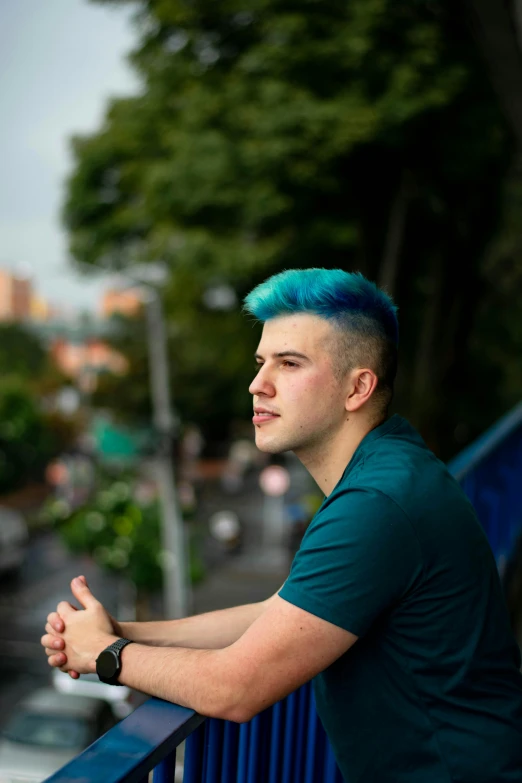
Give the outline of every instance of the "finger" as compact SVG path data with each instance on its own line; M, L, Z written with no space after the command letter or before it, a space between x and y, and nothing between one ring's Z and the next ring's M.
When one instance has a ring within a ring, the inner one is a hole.
M52 627L52 629L60 633L65 630L65 625L63 620L56 611L49 614L47 619L48 625ZM46 628L47 631L47 625Z
M94 608L98 607L100 603L91 592L84 577L80 576L71 581L71 589L74 596L85 609Z
M55 628L48 623L47 622L44 630L48 633L56 637L57 633L63 633L65 629L64 628L62 632L57 632Z
M45 648L45 652L48 658L51 656L56 655L57 652L56 649L49 648ZM67 661L67 657L65 653L64 653L66 661Z
M65 642L63 638L56 636L52 634L46 634L41 637L41 643L43 647L50 648L54 648L56 652L56 650L63 650L65 647Z
M62 622L66 621L68 615L72 612L78 611L74 606L67 601L61 601L56 608Z
M65 653L54 653L48 658L48 662L50 666L57 667L59 668L65 664L67 660Z
M77 672L73 670L71 670L68 672L70 677L73 679L78 679L80 678L80 674Z

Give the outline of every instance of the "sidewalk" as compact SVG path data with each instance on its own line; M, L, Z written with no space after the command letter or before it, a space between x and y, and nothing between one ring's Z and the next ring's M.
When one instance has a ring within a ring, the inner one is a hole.
M254 473L247 477L244 487L236 494L225 493L217 480L207 481L200 503L198 516L200 523L205 524L213 513L227 509L235 512L241 521L243 543L240 553L233 554L220 551L219 545L208 538L206 543L207 549L205 559L209 564L207 575L202 583L194 587L192 613L201 613L266 599L280 588L288 574L290 563L290 552L284 547L267 553L262 547L263 506L264 498L258 484L258 474Z
M240 555L232 556L220 566L216 567L207 577L204 582L193 589L193 613L198 614L242 604L252 603L264 600L276 592L282 585L288 575L289 565L286 552L275 553L272 561L259 549Z

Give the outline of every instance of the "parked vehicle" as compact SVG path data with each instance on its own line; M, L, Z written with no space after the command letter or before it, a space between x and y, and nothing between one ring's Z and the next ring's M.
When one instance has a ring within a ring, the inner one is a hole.
M0 505L0 575L7 574L14 574L19 570L23 563L26 555L29 537L27 525L23 516L18 512L12 509Z
M126 717L141 703L149 697L126 686L115 687L101 682L96 674L82 674L79 679L71 679L67 674L55 668L52 671L52 685L58 691L63 693L88 696L101 699L109 703L116 719L122 719Z
M40 783L72 759L117 723L108 704L103 700L85 696L59 693L52 688L41 688L22 700L17 706L0 734L0 782L5 783Z

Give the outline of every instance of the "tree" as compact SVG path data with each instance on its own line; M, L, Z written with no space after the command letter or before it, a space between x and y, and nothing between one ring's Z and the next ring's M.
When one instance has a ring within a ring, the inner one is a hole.
M55 451L56 444L53 432L44 416L39 410L35 399L25 384L17 378L7 377L0 382L0 493L10 491L29 481L41 478L45 465Z
M128 368L124 375L117 375L107 371L99 374L96 386L91 398L91 404L96 407L114 411L116 419L127 425L150 425L152 414L149 385L148 355L146 337L146 324L142 314L129 318L118 315L112 315L108 334L108 338L112 346L126 359Z
M71 511L69 505L62 499L50 500L44 511L44 518L55 525L68 549L73 553L90 555L101 568L121 576L136 588L136 604L143 616L137 619L148 619L148 597L158 591L163 585L163 559L165 555L161 547L160 514L157 498L146 487L144 492L135 476L123 474L119 476L101 474L98 478L97 491L85 504ZM204 568L193 536L189 546L189 570L191 583L196 584L204 577Z
M16 323L0 323L0 378L9 375L14 375L27 380L43 375L48 368L48 361L46 351L39 337L25 325Z
M56 453L71 445L77 434L77 423L57 413L45 412L41 403L41 397L57 390L64 383L64 379L52 365L47 352L40 339L29 326L16 323L1 323L0 328L0 493L8 492L22 486L29 481L41 480L47 463Z
M131 57L144 82L138 96L112 102L100 132L74 141L75 168L70 180L64 214L73 256L83 263L113 268L162 257L171 269L166 305L174 328L172 347L176 369L175 401L196 411L199 417L244 415L250 404L245 391L256 333L245 330L238 312L209 313L201 302L206 287L217 282L232 282L240 298L252 285L281 268L319 266L357 269L386 285L399 303L403 335L396 407L409 415L442 457L458 449L457 425L468 421L468 438L502 406L498 395L470 416L469 395L474 393L484 369L472 351L479 306L488 295L482 270L485 250L499 228L501 192L511 157L511 140L463 21L443 2L396 3L390 0L308 1L298 6L286 0L257 0L246 7L240 2L135 0L141 44ZM240 345L235 335L240 328L248 333Z

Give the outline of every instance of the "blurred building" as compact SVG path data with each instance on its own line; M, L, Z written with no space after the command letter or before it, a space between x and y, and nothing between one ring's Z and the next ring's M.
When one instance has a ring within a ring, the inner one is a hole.
M124 356L112 348L103 340L94 338L83 341L68 340L63 338L55 338L50 344L50 353L55 363L62 373L77 382L79 387L88 392L92 392L96 387L97 377L100 373L107 372L123 376L128 370L128 363Z
M115 314L119 314L128 317L136 316L142 308L142 301L136 291L129 289L113 289L106 290L102 298L100 309L100 313L103 318L107 319Z
M28 321L31 317L32 287L30 279L22 277L18 277L10 272L5 270L0 270L0 321Z
M54 318L56 314L55 308L54 308L42 297L36 294L32 294L30 304L30 319L34 322L47 322Z

